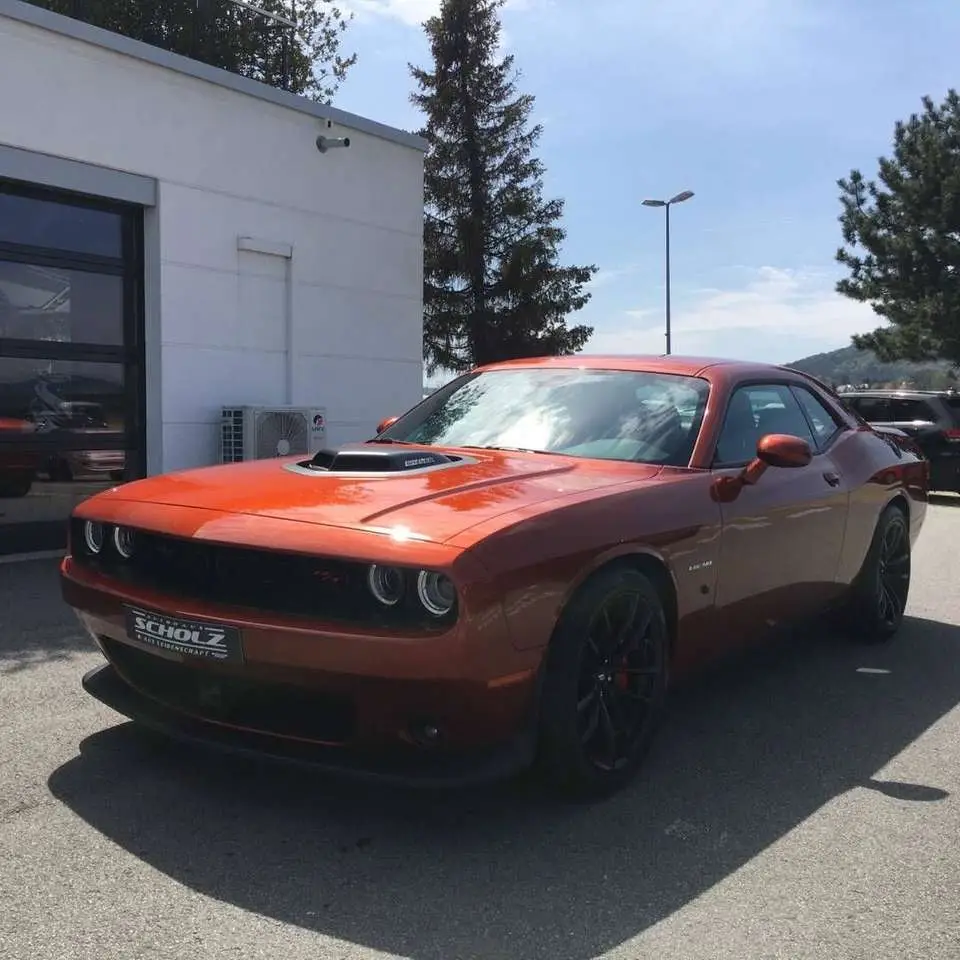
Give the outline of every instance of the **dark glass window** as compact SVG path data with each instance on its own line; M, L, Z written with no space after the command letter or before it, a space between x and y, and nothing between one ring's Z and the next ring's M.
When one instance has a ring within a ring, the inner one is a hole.
M942 398L946 406L950 413L952 418L955 423L960 423L960 396L949 395Z
M756 456L757 444L763 436L774 433L795 436L805 440L815 449L815 441L799 404L788 386L776 384L758 384L740 387L732 394L717 447L715 463L735 465L748 462Z
M127 388L124 364L49 359L0 357L0 502L2 506L0 525L21 522L61 523L78 502L124 478L130 449L135 399Z
M0 181L0 554L63 546L66 518L78 503L108 486L143 475L142 216L137 208Z
M808 389L801 387L795 387L793 391L812 426L819 449L825 447L840 429L840 425L830 410Z
M890 398L890 421L903 423L922 422L937 423L937 415L927 403L921 400L901 397Z
M121 346L124 342L123 280L122 276L3 259L0 254L0 338Z
M882 423L891 421L889 399L882 397L860 397L843 397L844 403L869 423Z
M128 418L125 385L125 369L123 363L100 362L31 358L0 357L0 417L17 418L73 428L79 424L85 429L106 429L123 432Z
M102 257L120 258L122 254L122 216L118 213L6 192L0 187L0 243L62 251Z

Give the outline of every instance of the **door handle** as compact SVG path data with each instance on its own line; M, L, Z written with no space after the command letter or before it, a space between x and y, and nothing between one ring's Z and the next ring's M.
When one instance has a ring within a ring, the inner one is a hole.
M835 487L840 484L840 476L835 473L827 471L823 473L823 477L830 486Z

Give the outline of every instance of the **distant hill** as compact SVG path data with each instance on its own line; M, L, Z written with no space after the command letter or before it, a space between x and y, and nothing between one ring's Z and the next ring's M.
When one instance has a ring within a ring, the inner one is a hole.
M828 352L812 355L788 364L788 366L813 375L837 388L846 385L880 387L908 386L920 389L942 389L957 383L957 375L948 362L924 363L881 363L871 351L861 351L851 346Z

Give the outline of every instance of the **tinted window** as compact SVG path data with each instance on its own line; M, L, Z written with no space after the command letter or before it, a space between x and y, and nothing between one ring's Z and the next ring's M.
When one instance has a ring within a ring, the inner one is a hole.
M4 525L31 523L63 524L76 504L105 488L112 486L123 476L127 463L127 434L132 412L128 406L123 364L0 357L0 493Z
M881 423L890 421L890 411L888 398L876 397L844 397L843 402L867 421Z
M895 397L890 399L890 415L889 419L893 422L911 422L918 421L935 423L938 419L936 414L929 404L921 400L907 398Z
M644 372L585 369L522 369L498 370L463 377L441 389L383 433L380 438L428 445L520 448L582 457L677 465L688 464L701 425L709 384L701 379Z
M752 385L739 388L732 394L717 447L715 461L719 463L739 464L747 462L756 456L757 443L765 435L774 433L785 434L800 437L815 447L815 441L800 406L789 388L783 385Z
M828 408L808 389L801 387L794 387L793 392L812 426L815 438L819 447L823 448L841 427Z
M5 357L0 359L0 418L27 420L34 423L72 429L110 428L122 438L128 417L123 364Z
M942 398L955 423L960 423L960 396L950 395Z
M121 258L122 235L120 214L47 200L42 200L0 191L0 243L23 245L115 258Z
M118 345L123 345L123 282L119 276L23 263L0 259L0 337L31 340Z

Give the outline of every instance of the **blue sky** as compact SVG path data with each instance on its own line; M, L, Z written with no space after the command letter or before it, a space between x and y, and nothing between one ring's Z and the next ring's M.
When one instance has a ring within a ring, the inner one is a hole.
M877 326L871 308L842 298L832 290L841 272L833 257L840 240L837 180L855 166L873 178L878 156L890 153L894 122L920 109L924 93L939 101L951 85L960 85L957 63L960 8L949 0L513 0L503 12L504 46L516 56L521 91L536 95L535 120L545 125L539 153L547 168L546 193L566 199L564 262L599 266L589 305L570 319L596 327L588 352L662 352L664 343L664 211L640 206L644 197L667 197L689 188L697 195L671 212L673 352L783 362L849 344L850 335ZM344 42L360 56L334 105L409 130L422 122L407 98L412 86L406 63L430 64L421 22L438 10L440 0L340 0L356 13Z

